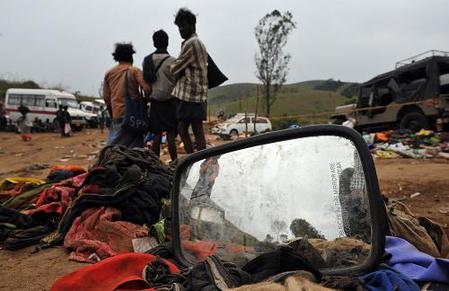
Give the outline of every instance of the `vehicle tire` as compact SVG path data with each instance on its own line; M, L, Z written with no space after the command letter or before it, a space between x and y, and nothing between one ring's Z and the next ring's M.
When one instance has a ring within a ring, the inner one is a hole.
M429 128L429 122L425 115L419 112L409 112L403 116L400 122L400 129L408 129L413 131L416 132L422 129L426 129Z
M230 132L231 139L232 138L237 138L239 134L237 130L236 129L232 129Z

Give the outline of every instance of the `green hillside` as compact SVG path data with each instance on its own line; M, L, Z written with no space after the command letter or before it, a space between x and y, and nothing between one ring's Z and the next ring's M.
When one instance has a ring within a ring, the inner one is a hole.
M277 96L277 100L272 107L272 111L271 116L283 116L313 114L325 112L332 112L336 106L353 102L354 97L357 93L358 84L338 81L336 81L332 80L314 80L284 85L281 89ZM248 112L255 112L257 84L242 83L218 87L211 90L209 94L209 106L210 114L213 115L220 109L224 110L226 115L240 112L244 112L248 104ZM264 113L261 101L263 87L259 84L259 104L258 113Z

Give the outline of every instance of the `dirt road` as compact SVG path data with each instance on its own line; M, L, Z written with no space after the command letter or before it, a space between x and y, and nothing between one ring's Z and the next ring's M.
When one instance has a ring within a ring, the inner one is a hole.
M24 176L44 178L48 173L48 166L56 164L76 164L87 168L91 165L106 139L106 133L101 134L98 130L89 130L67 138L61 138L56 134L34 134L31 142L26 143L21 141L18 135L7 133L0 133L0 178L11 176ZM420 160L396 159L394 160L376 160L376 167L382 193L389 197L402 198L410 207L415 214L429 217L445 226L446 232L449 232L449 160ZM69 261L66 251L61 247L41 251L32 255L33 247L14 252L0 250L0 290L47 290L57 277L83 266L83 264ZM213 144L218 142L210 135L208 140ZM165 155L164 160L169 159ZM415 194L413 198L409 196Z

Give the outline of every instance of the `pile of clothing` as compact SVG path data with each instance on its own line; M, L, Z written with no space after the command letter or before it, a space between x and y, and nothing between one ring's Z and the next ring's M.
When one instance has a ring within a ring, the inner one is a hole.
M376 269L361 276L348 275L332 276L324 274L309 264L306 258L289 246L281 246L272 252L268 252L250 261L241 268L214 255L209 257L193 266L184 268L177 264L169 250L164 251L159 247L147 254L132 253L119 255L102 261L96 264L79 269L58 279L50 290L83 290L95 287L99 290L214 290L319 290L431 290L437 286L441 288L449 288L449 260L434 258L421 252L405 240L387 235L384 261Z
M70 259L86 262L95 262L120 253L133 251L132 239L148 236L150 227L159 222L164 199L168 199L173 180L173 171L162 163L152 151L143 149L130 149L119 146L103 148L97 161L88 172L75 166L53 166L46 181L35 181L33 187L22 187L24 191L4 201L0 207L0 239L6 249L13 250L36 244L40 247L44 247L61 244L72 251Z
M404 130L388 131L368 134L364 134L363 137L367 143L373 154L377 158L387 159L400 157L407 158L421 159L424 158L436 158L434 157L449 159L449 133L439 133L424 129L415 133L408 130Z
M362 251L356 256L365 258L371 249L360 244L356 245L353 238L340 238L333 241L303 238L284 244L279 245L237 266L235 258L227 259L220 252L220 248L212 241L189 241L190 231L187 225L182 225L180 234L183 247L187 252L183 255L194 254L198 261L196 265L186 267L176 259L171 248L163 245L158 246L145 253L134 253L122 254L103 260L97 264L81 268L58 279L50 290L80 290L94 287L103 290L140 290L144 289L155 290L236 290L241 291L254 290L449 290L449 241L444 230L440 225L425 217L417 217L401 201L385 199L389 230L386 238L385 252L380 265L374 270L358 276L348 274L336 276L324 275L318 268L337 265L346 266L358 265L362 262L356 260L354 251L348 251L348 257L341 257L342 251L336 258L330 255L333 249L338 248L352 249ZM324 255L319 250L323 250L328 254ZM191 244L185 245L188 240ZM352 262L346 265L345 261Z

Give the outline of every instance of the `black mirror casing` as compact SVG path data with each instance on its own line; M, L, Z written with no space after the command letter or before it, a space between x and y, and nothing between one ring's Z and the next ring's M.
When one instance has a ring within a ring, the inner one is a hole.
M365 274L375 269L381 261L384 252L385 238L387 227L386 212L383 200L380 193L374 162L371 154L366 143L358 132L350 128L337 125L317 125L271 132L207 149L190 155L181 161L175 172L174 185L171 193L172 201L172 221L171 225L172 239L172 245L175 257L178 263L185 267L193 265L183 255L181 248L181 240L179 231L180 215L178 206L180 202L180 184L182 180L182 174L194 163L212 156L220 155L235 151L260 145L300 138L320 136L338 136L352 141L359 154L365 176L369 205L371 216L371 251L367 260L361 265L348 267L330 268L321 270L323 274L342 275L358 275Z

